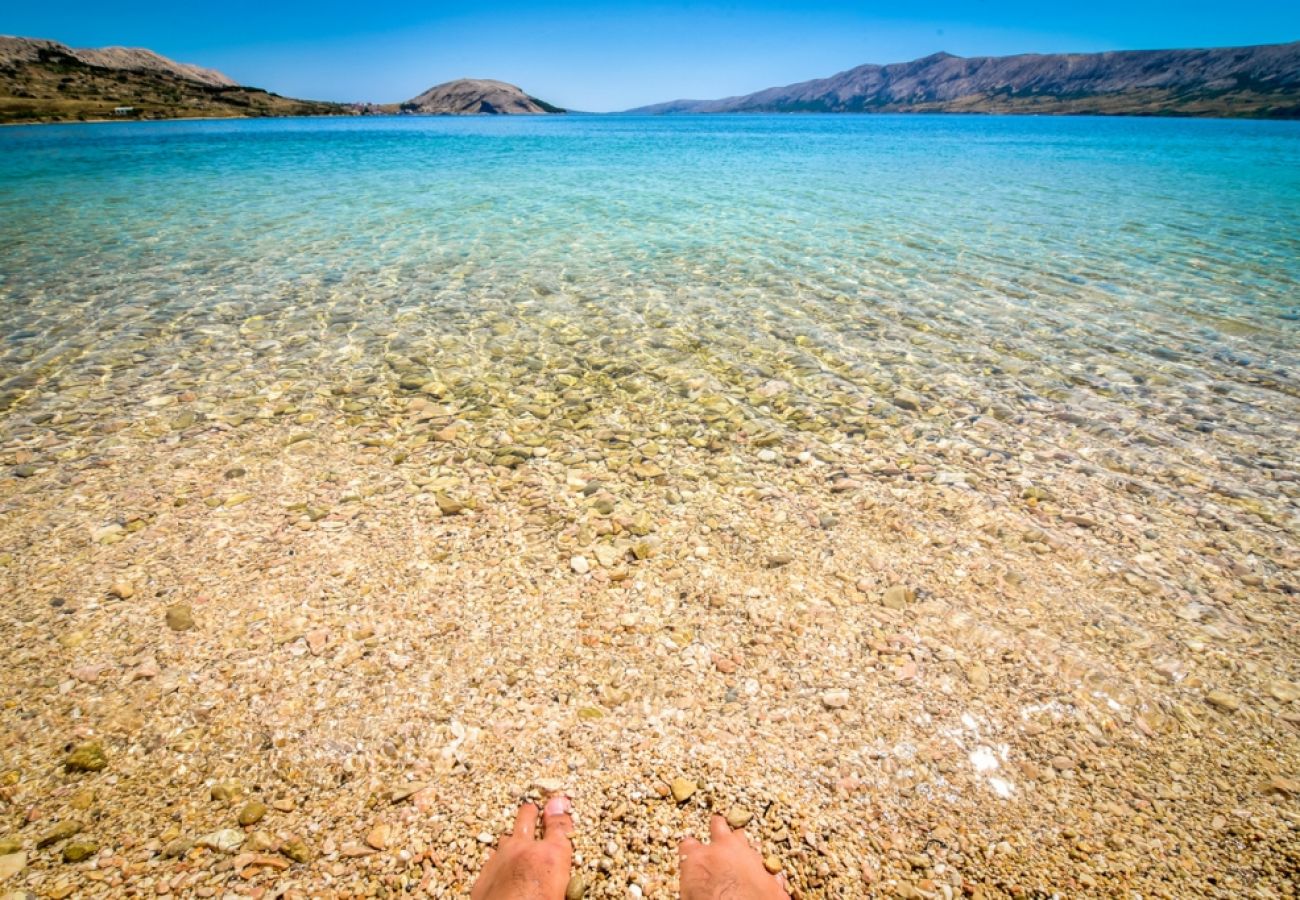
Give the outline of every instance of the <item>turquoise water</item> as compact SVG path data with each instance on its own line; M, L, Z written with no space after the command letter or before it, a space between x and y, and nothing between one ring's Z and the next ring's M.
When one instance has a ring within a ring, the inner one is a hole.
M752 117L268 120L23 127L0 130L0 401L6 438L49 422L84 436L138 402L180 386L202 385L197 417L238 423L263 414L257 396L271 388L306 411L340 385L358 386L347 412L359 423L413 371L433 384L426 393L491 421L554 413L575 430L621 422L706 438L807 433L832 441L864 432L900 388L950 411L954 433L963 417L987 415L1034 435L1063 420L1112 441L1133 468L1147 451L1178 446L1247 491L1256 465L1294 465L1300 344L1300 123L1058 118L759 116Z

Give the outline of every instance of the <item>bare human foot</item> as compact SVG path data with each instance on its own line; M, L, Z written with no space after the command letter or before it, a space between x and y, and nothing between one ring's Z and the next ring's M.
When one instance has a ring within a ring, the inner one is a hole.
M542 814L543 837L539 840L535 837L539 811L533 803L522 804L518 812L512 833L500 840L496 851L489 858L471 892L471 900L563 900L570 875L572 852L570 836L573 832L570 801L561 794L549 798Z
M714 815L710 824L710 843L706 845L689 836L679 844L680 878L680 897L684 900L790 900L782 878L775 877L766 870L758 853L749 843L741 830L732 831L722 816Z

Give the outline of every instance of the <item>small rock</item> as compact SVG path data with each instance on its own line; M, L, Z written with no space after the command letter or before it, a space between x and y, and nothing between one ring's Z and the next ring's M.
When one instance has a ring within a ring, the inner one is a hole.
M1234 712L1240 708L1241 702L1237 697L1220 690L1215 690L1206 695L1205 699L1211 705L1222 711L1230 713Z
M191 850L195 843L193 840L184 838L177 838L168 842L163 848L160 855L165 859L181 858Z
M243 852L233 860L233 866L242 878L250 879L256 876L258 869L268 868L280 871L288 869L290 864L277 856L273 856L259 852Z
M442 493L435 493L435 501L443 517L449 517L458 515L463 512L465 508L464 504Z
M328 646L329 638L329 632L324 629L314 629L304 634L304 639L310 652L314 656L318 656L322 654Z
M579 575L583 575L588 573L590 569L590 564L584 556L578 555L571 558L570 562L570 566L573 571Z
M581 900L585 895L588 887L580 874L575 873L571 877L566 887L565 894L565 900Z
M793 560L793 555L787 552L783 552L772 555L768 558L765 566L770 569L778 568L790 564Z
M1059 755L1052 758L1050 762L1054 769L1062 772L1074 769L1076 765L1075 761L1069 757L1063 755Z
M918 394L909 390L899 390L893 394L893 403L900 408L911 411L919 411L924 403L924 399Z
M186 631L194 629L196 625L190 604L186 603L178 603L168 607L166 611L166 624L174 631Z
M58 822L36 839L36 849L43 849L71 837L80 831L82 825L73 821Z
M478 842L485 845L491 845L495 840L495 836L490 832L485 831L478 833L477 838Z
M697 784L693 781L684 777L679 776L674 778L670 785L671 794L675 802L680 804L685 802L693 796L697 790Z
M365 841L367 845L376 850L383 850L387 848L391 835L391 827L386 823L381 823L374 826L367 835Z
M0 855L0 882L22 872L26 865L27 857L26 852L17 852L8 854ZM25 894L17 894L21 897L25 897Z
M886 589L882 598L882 603L885 607L896 610L903 610L909 604L915 600L915 594L912 589L904 585L894 585Z
M729 826L733 829L737 829L744 828L753 818L753 813L748 810L741 807L732 807L725 813L725 818Z
M1270 695L1276 700L1282 703L1287 704L1294 702L1300 698L1300 685L1284 681L1272 681L1269 686Z
M253 800L245 804L237 816L237 820L240 825L246 827L257 823L267 814L267 807L261 801Z
M211 787L210 794L211 799L228 804L232 802L241 795L242 789L238 782L228 780L219 782Z
M978 690L982 690L988 687L991 679L988 669L983 665L978 663L974 663L966 668L964 672L969 683Z
M399 803L411 797L429 786L426 782L411 782L394 787L390 791L390 802L394 803Z
M20 852L23 847L22 841L17 836L5 836L0 838L0 856L5 856Z
M832 689L824 691L821 695L821 703L828 709L838 709L843 708L848 705L850 698L850 694L848 690L844 689Z
M307 863L311 858L311 852L303 840L298 837L293 837L281 844L279 852L291 860L298 863Z
M109 596L121 600L127 600L134 596L135 590L133 585L127 581L118 581L111 586L108 592Z
M65 760L64 765L66 772L94 772L104 770L108 765L108 759L102 745L98 742L87 742L76 746Z
M246 853L262 853L275 851L278 843L267 831L257 830L249 834L241 849Z
M219 830L199 837L194 843L198 846L224 853L233 853L242 845L245 839L244 832L237 829L230 828Z
M534 781L534 787L538 792L544 796L548 796L562 792L566 783L561 778L539 778Z
M94 792L90 790L81 790L74 794L68 801L69 806L79 811L83 811L87 810L94 804L95 796ZM0 846L0 853L4 849Z
M1289 779L1279 775L1273 775L1262 785L1262 789L1265 793L1292 796L1300 796L1300 780L1294 779Z
M98 845L87 841L71 841L64 848L62 854L63 860L67 863L75 863L83 861L98 852Z
M763 863L766 870L773 875L778 874L782 869L782 864L780 859L774 855L769 855L764 858Z

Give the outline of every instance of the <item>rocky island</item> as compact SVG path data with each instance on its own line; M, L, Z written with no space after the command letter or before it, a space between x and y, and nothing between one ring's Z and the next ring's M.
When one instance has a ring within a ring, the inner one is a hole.
M431 87L416 97L400 105L400 111L405 114L438 115L512 114L546 114L563 113L565 110L527 94L517 86L500 81L485 79L458 79Z

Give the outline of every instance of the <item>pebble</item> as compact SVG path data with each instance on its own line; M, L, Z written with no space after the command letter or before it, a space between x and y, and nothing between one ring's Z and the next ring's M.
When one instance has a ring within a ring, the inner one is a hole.
M305 842L301 838L293 837L281 844L279 852L291 860L298 863L307 863L311 858L311 853Z
M767 568L777 568L785 566L793 561L793 555L787 552L781 552L773 555L769 557L766 564Z
M78 833L81 829L80 823L73 821L63 821L56 824L41 834L37 839L35 845L37 849L42 849L67 839Z
M186 603L178 603L168 607L166 611L166 622L169 628L175 631L186 631L194 629L196 625L190 604Z
M443 493L437 493L435 496L435 501L441 513L444 517L449 517L461 514L465 510L465 505L459 501L455 500Z
M85 841L70 841L64 848L62 852L63 860L68 863L75 863L83 861L98 852L98 845Z
M573 571L580 575L587 574L590 570L590 565L588 561L584 556L576 555L570 559L570 566Z
M310 653L314 656L319 656L326 650L329 640L329 632L324 629L314 629L304 634L304 639Z
M0 838L0 856L10 855L21 851L23 847L22 840L15 836L5 836Z
M885 607L896 610L903 610L909 604L915 600L915 594L913 590L905 585L897 584L886 589L882 598L882 603Z
M1230 713L1237 711L1241 705L1240 699L1232 695L1220 690L1214 690L1207 694L1205 698L1208 703L1213 706L1222 711Z
M238 782L228 780L215 783L210 790L210 799L225 803L230 803L242 793L242 788Z
M1262 788L1265 793L1281 794L1300 798L1300 779L1291 779L1278 775L1273 775L1263 784Z
M391 837L391 827L386 823L381 823L374 826L367 835L364 842L370 847L376 850L382 850L386 849Z
M824 706L829 709L839 709L848 705L850 698L850 692L845 689L832 689L824 691L821 695L821 701Z
M22 851L0 855L0 882L22 872L26 865L28 855ZM19 897L25 897L25 894L18 894Z
M218 830L201 836L194 841L195 845L219 852L226 853L233 853L242 845L245 839L245 832L232 828Z
M1074 769L1076 765L1075 761L1069 757L1063 755L1059 755L1052 758L1050 762L1054 769L1062 772Z
M538 778L534 780L533 786L538 792L544 796L548 796L560 793L564 790L565 783L562 779L556 778Z
M909 390L900 390L895 392L892 399L894 404L903 409L911 411L919 411L924 403L924 399L918 394Z
M237 820L240 825L246 827L257 823L267 814L267 808L261 801L253 800L245 804L237 816Z
M580 874L574 873L569 880L565 890L565 900L582 900L586 893L587 889L586 882Z
M753 818L753 813L750 811L741 807L731 807L725 814L725 818L729 826L733 829L737 829L744 828Z
M135 588L130 582L124 581L114 582L108 592L109 596L121 600L127 600L134 596L135 592Z
M165 859L181 858L186 854L194 847L195 843L192 839L180 838L175 838L167 843L163 848L160 855Z
M1283 681L1274 681L1269 684L1269 693L1276 700L1282 703L1287 704L1294 702L1300 698L1300 685L1294 683Z
M108 758L101 744L93 741L77 745L68 755L64 762L65 770L69 772L96 772L105 769L108 765Z
M674 778L670 785L671 794L675 802L679 804L683 803L690 799L696 792L698 788L696 782L681 776Z
M780 858L773 854L765 856L763 862L764 866L767 871L772 874L778 874L783 868Z

